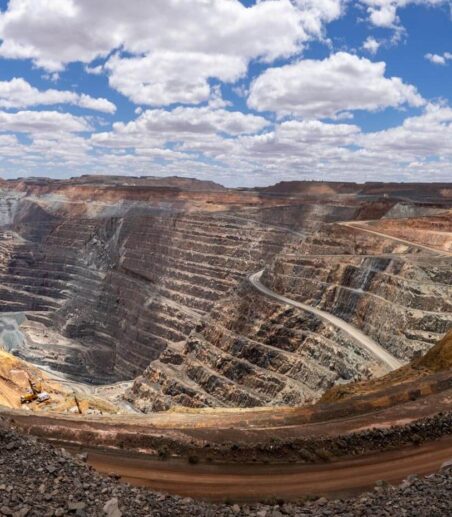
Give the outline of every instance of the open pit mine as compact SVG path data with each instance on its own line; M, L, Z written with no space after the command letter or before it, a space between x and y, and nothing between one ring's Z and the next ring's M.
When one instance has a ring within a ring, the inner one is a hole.
M111 517L151 515L413 515L429 501L428 515L451 515L452 471L452 184L416 184L285 182L266 188L228 189L212 182L178 178L84 176L68 180L29 178L0 182L0 515L107 515ZM24 493L33 496L34 507L20 506ZM32 468L34 477L23 486L23 474Z

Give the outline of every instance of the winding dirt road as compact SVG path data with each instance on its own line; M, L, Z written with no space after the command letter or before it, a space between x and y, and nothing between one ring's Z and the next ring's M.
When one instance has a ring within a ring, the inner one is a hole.
M341 319L327 312L297 301L291 299L281 295L271 290L262 284L261 279L264 269L249 276L250 283L258 290L262 293L282 303L298 308L315 315L339 328L345 332L353 339L357 342L391 370L401 367L403 363L388 352L371 338L352 325Z
M341 319L327 312L283 296L271 290L262 284L261 279L264 269L249 276L250 283L258 290L262 293L282 303L298 308L316 315L322 319L331 323L345 332L380 361L386 365L391 371L401 367L404 364L396 358L368 336L352 325ZM452 253L427 246L383 233L365 227L355 222L350 221L346 222L335 223L356 230L365 232L431 252L443 256L452 256Z
M411 474L426 475L439 469L443 463L452 458L452 437L447 438L418 447L411 446L401 450L375 454L362 457L319 465L296 465L292 464L270 465L191 465L181 461L160 461L141 455L130 455L126 458L123 452L88 450L88 463L100 472L107 473L113 472L129 483L183 496L216 501L223 501L227 498L236 501L253 501L272 498L295 499L310 495L336 496L353 494L373 487L377 481L382 480L392 483L398 483Z

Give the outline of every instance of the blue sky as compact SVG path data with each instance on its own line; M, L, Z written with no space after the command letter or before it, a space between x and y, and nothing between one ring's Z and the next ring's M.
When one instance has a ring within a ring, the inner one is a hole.
M452 41L451 0L265 0L260 2L231 0L128 0L0 0L0 173L1 177L36 176L67 177L83 174L178 175L208 179L232 186L267 185L281 180L310 179L353 181L452 181Z

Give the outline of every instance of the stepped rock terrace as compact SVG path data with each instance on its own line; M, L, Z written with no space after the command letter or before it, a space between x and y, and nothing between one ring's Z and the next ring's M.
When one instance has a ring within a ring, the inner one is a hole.
M263 269L261 282L276 295L319 309L360 330L402 364L429 350L451 326L451 202L449 185L430 187L425 191L414 186L389 185L381 198L381 186L314 182L296 185L279 184L272 189L236 190L197 180L97 177L59 181L33 179L0 183L0 316L14 314L20 323L9 351L41 367L83 383L107 385L120 381L134 381L121 397L142 413L172 408L297 406L317 401L331 386L380 377L388 368L347 331L309 311L283 303L255 289L248 277ZM408 227L407 239L400 237Z

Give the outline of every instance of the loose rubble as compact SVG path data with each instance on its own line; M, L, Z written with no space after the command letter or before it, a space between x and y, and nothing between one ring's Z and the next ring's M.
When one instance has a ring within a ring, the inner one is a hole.
M411 476L398 487L393 487L379 481L373 491L348 500L328 500L324 497L291 504L282 500L269 501L264 504L212 504L196 501L192 499L166 495L121 483L113 476L101 476L85 464L83 455L73 457L63 449L57 449L48 444L0 427L0 515L16 517L61 517L65 516L100 517L184 516L188 515L207 516L252 516L257 517L306 516L423 516L436 517L450 515L452 511L452 462L446 462L438 473L422 478Z

